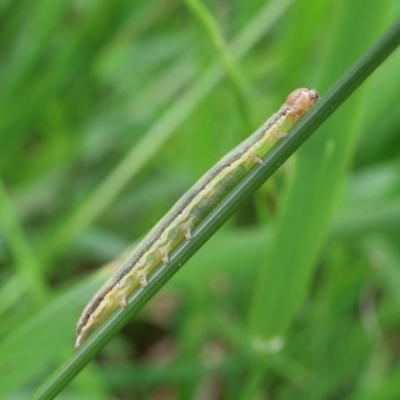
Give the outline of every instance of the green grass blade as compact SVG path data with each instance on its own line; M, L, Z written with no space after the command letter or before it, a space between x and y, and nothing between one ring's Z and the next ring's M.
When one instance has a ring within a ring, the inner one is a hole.
M68 247L79 235L86 228L110 205L128 183L137 176L152 158L160 151L176 129L215 86L223 76L222 71L214 64L206 70L195 84L171 106L149 130L142 139L131 148L126 155L115 167L102 182L74 212L52 237L46 248L45 260L52 258L53 254L61 251ZM232 52L237 57L241 57L251 49L268 29L272 28L277 19L281 17L293 0L276 0L264 6L232 43Z
M382 38L332 89L291 132L287 139L278 143L264 159L266 165L255 168L238 186L199 226L195 231L193 240L182 244L171 256L170 265L159 268L149 279L150 286L146 289L139 289L129 298L129 304L125 310L119 310L96 331L79 350L40 387L31 398L35 400L52 398L64 388L118 330L132 318L141 308L165 283L239 207L312 133L342 103L347 99L350 95L396 48L400 42L400 21L398 21Z
M241 113L247 129L252 129L254 126L252 112L252 98L248 84L245 80L240 68L233 58L228 48L227 44L217 23L208 9L200 0L186 0L184 1L203 26L206 33L214 47L221 64L223 67L234 89L238 101L239 109Z
M337 137L334 144L329 144L325 137L320 136L305 149L299 153L298 170L290 192L277 233L268 266L261 271L260 287L258 287L251 317L251 330L267 338L280 334L285 330L295 311L307 285L309 271L300 278L301 283L295 279L288 279L288 269L301 272L300 261L302 254L307 253L304 268L309 269L318 251L322 238L317 239L327 225L333 204L329 198L334 199L343 172L354 144L352 137L347 133L341 137L346 140L342 145ZM308 124L312 113L319 112L311 124L315 130L321 123L321 119L324 118L346 100L355 90L400 44L400 20L398 20L381 39L324 97L311 113L304 118L294 130L301 129L303 125ZM310 241L309 248L305 248L303 239L301 245L289 247L287 243L296 243L297 237L308 237ZM290 298L286 304L291 310L287 312L282 312L286 303L282 301L282 293L286 293L285 301ZM352 122L351 115L343 116L339 119ZM331 128L333 135L337 129L337 120ZM316 176L317 183L310 181L310 174ZM288 289L288 285L300 285L301 289L296 288ZM293 248L299 252L295 255L290 254ZM312 233L311 221L316 225ZM288 294L296 293L293 300ZM318 165L318 170L313 173L310 168L315 169ZM351 131L351 124L344 132ZM287 141L296 140L294 135ZM296 259L296 270L292 267ZM320 160L316 161L318 155Z
M8 246L13 254L14 261L19 275L24 282L24 287L28 289L29 294L40 304L44 303L48 295L48 290L47 283L38 266L37 260L29 244L19 220L15 209L0 176L0 220L3 233L8 242Z
M364 114L363 97L365 92L359 91L323 126L327 136L317 135L298 152L295 176L289 188L275 236L265 263L261 268L250 312L249 323L251 333L256 337L267 342L284 336L302 304L308 292L311 279L337 197L340 190L343 176L353 151ZM340 72L353 62L357 54L360 54L377 35L375 31L380 28L378 21L383 22L386 9L384 3L368 2L344 2L336 3L334 30L331 34L330 52L325 64L320 67L316 87L323 90L331 85ZM336 84L324 98L330 105L330 101L342 103L360 84L400 44L400 20L396 22L370 51ZM250 375L248 387L244 389L243 399L255 392L261 381L256 384ZM358 29L354 30L354 14L363 7L368 7L370 12L360 14ZM253 375L263 376L260 372L262 366L254 365ZM347 46L343 46L349 36L353 38Z

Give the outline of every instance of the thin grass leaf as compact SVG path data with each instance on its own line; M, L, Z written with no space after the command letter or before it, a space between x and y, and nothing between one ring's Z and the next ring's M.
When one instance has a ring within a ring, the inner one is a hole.
M358 87L400 44L400 21L398 21L382 38L333 88L291 132L287 139L281 142L269 152L264 159L265 165L256 167L198 227L194 232L193 241L182 243L171 256L169 265L160 267L149 279L149 287L145 289L140 288L129 297L129 305L123 310L119 310L110 317L64 365L59 368L30 398L38 400L52 398L64 388L105 344L116 333L130 320L205 242L274 171L311 135L313 131L325 121Z
M9 247L11 249L19 275L24 280L24 286L32 297L40 304L44 302L48 297L48 289L47 284L40 271L37 264L37 260L33 253L19 221L16 213L0 176L0 219L3 235L7 238Z
M51 258L53 254L65 248L111 203L128 183L138 175L143 168L160 150L176 129L215 86L223 75L217 65L213 64L202 75L190 90L189 90L178 99L149 130L137 144L129 150L127 154L82 204L67 220L60 230L53 235L44 255L44 259ZM291 3L291 0L282 1L276 0L266 5L245 28L232 43L232 52L239 58L248 52L257 42L267 30L272 28L277 19L281 17Z
M215 62L199 78L188 90L175 101L151 127L139 142L135 144L109 173L98 186L91 191L88 197L76 207L70 215L62 219L62 223L49 237L43 250L39 255L38 265L45 271L50 268L54 259L69 248L72 243L77 240L79 236L119 195L129 182L139 175L142 170L158 152L162 150L164 145L172 136L176 129L212 90L223 77L223 73ZM293 0L275 0L264 6L244 28L232 42L232 51L236 58L242 58L262 37L266 31L271 30L276 22L286 11ZM54 78L61 77L68 59L73 55L86 32L82 27L68 44L69 45L56 59L53 68L59 72ZM18 276L13 276L8 286L18 286ZM21 289L14 300L18 299L25 292L22 284ZM35 106L29 107L41 107L41 101L34 100ZM22 119L19 114L16 118L26 123L30 120ZM49 79L46 75L46 88L49 84ZM14 118L9 125L15 125ZM6 112L6 116L15 114ZM31 99L33 95L26 96Z
M220 62L224 69L226 74L233 86L238 101L239 109L245 122L246 129L253 129L254 127L253 106L252 108L253 101L249 86L244 78L240 68L231 55L222 33L220 31L217 23L205 5L199 0L185 0L185 2L195 16L196 16L203 26L207 34L215 49Z

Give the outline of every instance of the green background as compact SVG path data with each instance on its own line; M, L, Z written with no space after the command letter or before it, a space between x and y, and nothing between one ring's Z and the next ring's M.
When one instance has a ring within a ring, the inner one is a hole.
M0 1L0 398L24 399L73 354L74 329L82 308L109 274L114 264L100 268L126 252L210 166L278 109L290 91L301 86L316 88L322 96L353 63L383 34L400 12L399 1L352 0L216 1L202 4L195 0L75 1L68 0ZM59 398L128 399L400 399L400 132L400 52L396 52L190 261L121 333L117 335L62 393Z

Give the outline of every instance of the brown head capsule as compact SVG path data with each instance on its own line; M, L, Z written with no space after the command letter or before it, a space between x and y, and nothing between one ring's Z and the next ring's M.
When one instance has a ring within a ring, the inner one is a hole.
M297 119L302 117L315 103L319 99L319 95L315 89L300 88L295 90L287 97L286 101L286 105L290 108L291 112Z

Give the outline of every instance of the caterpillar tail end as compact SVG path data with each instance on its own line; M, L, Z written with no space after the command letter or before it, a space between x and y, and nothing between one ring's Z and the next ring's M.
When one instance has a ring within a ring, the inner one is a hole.
M75 350L78 350L81 345L84 338L83 338L82 334L78 334L75 342Z

